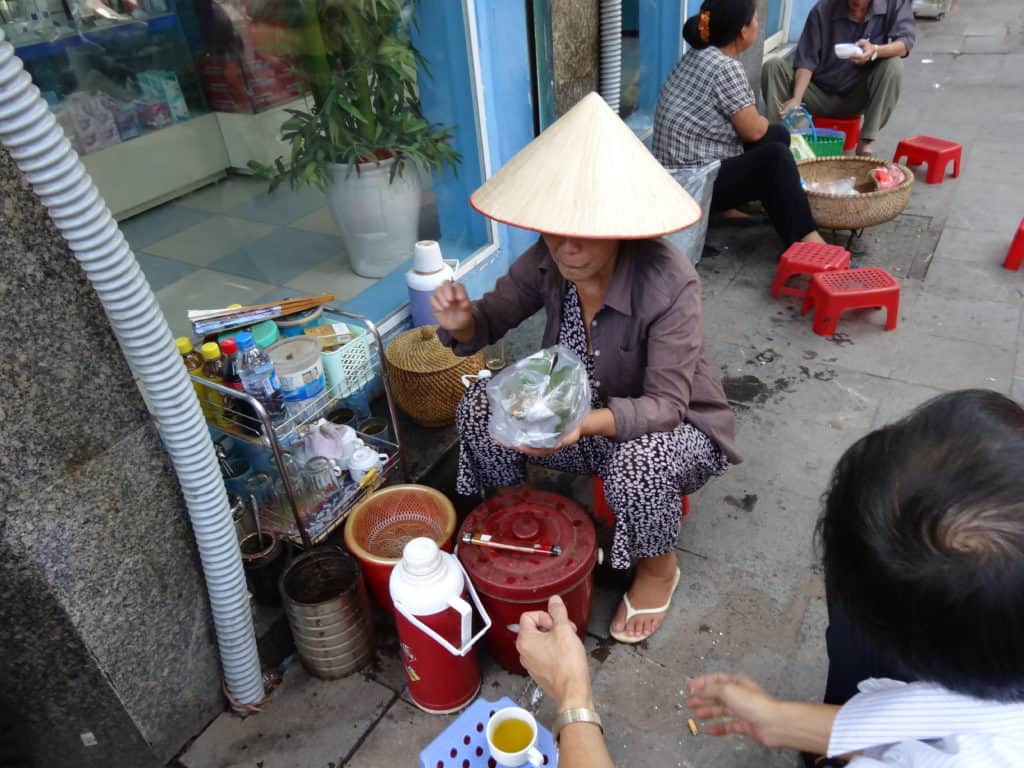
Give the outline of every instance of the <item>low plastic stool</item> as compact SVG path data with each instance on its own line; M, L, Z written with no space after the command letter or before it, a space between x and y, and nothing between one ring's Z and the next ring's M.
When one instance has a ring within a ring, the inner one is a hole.
M886 308L886 331L897 328L900 287L898 283L886 270L876 267L865 267L856 269L818 273L812 276L811 284L801 310L801 315L815 307L813 329L816 334L824 336L834 335L842 312L852 309Z
M804 274L810 276L820 272L847 269L850 263L850 253L842 247L828 244L798 242L791 245L781 256L771 290L771 294L775 299L783 295L805 297L807 292L804 288L787 287L786 283L791 276Z
M814 125L819 128L832 129L842 131L845 135L843 150L847 150L855 148L859 140L862 121L862 116L859 115L851 118L846 118L823 116L813 116Z
M614 526L615 522L615 517L613 512L607 502L604 493L604 487L603 482L598 475L593 475L593 514L596 520L602 524L608 526ZM682 496L681 501L681 518L685 519L690 510L688 496Z
M1024 262L1024 219L1022 219L1003 265L1006 269L1015 270L1019 270Z
M493 703L480 697L419 754L419 768L494 768L496 762L490 757L485 730L491 715L501 709L520 705L506 696ZM558 768L558 753L554 739L550 731L538 723L536 747L543 757L543 768Z
M928 184L939 184L944 180L949 162L954 163L953 178L959 177L962 157L962 145L951 141L933 137L920 135L901 140L893 157L893 162L899 162L902 157L906 157L908 165L912 166L926 163L928 167L926 178Z

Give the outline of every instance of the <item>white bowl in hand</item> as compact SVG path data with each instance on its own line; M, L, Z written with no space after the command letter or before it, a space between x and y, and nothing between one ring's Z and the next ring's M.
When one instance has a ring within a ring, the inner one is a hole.
M863 55L864 51L860 46L854 43L840 43L834 45L835 56L840 59L849 59L855 56Z

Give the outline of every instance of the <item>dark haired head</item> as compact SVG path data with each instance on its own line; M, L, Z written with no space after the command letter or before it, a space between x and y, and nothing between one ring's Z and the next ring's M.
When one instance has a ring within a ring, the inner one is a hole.
M937 683L955 691L987 699L1024 702L1024 408L1005 397L987 390L966 390L936 397L902 421L870 433L847 450L835 469L819 527L829 596L842 607L867 640L892 657L914 678Z
M756 11L756 0L704 0L699 13L687 20L683 28L683 38L692 48L701 49L711 46L721 47L730 44L738 38L743 28L752 22Z

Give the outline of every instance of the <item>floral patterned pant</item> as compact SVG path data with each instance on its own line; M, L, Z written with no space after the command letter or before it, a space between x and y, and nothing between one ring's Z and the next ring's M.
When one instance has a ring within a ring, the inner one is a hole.
M696 491L712 477L720 475L730 466L728 460L714 441L691 424L684 423L669 432L645 434L634 440L619 443L605 437L585 437L575 444L544 458L531 458L496 443L489 434L490 409L486 392L486 381L472 384L458 407L457 422L460 435L460 452L457 490L464 495L478 494L485 489L518 485L525 481L527 460L545 467L569 473L599 475L604 482L606 499L616 518L611 558L613 568L626 569L637 559L657 556L672 551L678 537L681 519L680 498Z

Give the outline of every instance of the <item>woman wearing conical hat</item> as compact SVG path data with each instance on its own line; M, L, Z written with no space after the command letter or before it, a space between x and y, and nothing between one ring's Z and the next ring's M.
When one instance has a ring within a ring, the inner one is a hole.
M586 364L593 393L592 408L580 426L552 452L498 445L489 435L489 406L483 385L472 385L459 407L460 456L457 489L463 495L524 483L527 460L556 470L601 476L607 501L616 517L610 564L621 570L636 564L636 575L612 621L611 634L621 642L636 643L651 635L663 620L680 577L674 550L680 527L680 500L740 460L735 448L733 419L717 371L704 350L699 279L688 259L659 236L690 226L700 218L700 209L597 94L590 94L514 157L471 196L472 206L492 219L539 232L540 237L480 301L470 302L462 285L442 285L432 299L432 309L442 329L440 338L462 356L495 342L539 310L547 311L543 347L562 344L572 349Z

